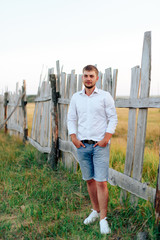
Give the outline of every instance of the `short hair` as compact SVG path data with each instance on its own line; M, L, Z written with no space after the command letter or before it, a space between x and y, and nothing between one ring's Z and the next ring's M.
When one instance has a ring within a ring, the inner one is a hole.
M97 75L97 77L99 72L98 69L93 65L88 65L84 67L83 70L83 74L85 70L86 71L95 71L95 72Z

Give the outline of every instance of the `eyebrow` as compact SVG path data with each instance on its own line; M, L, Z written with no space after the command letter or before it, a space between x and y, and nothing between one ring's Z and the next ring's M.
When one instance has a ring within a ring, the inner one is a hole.
M84 74L85 77L90 76L90 77L94 77L94 75L92 74Z

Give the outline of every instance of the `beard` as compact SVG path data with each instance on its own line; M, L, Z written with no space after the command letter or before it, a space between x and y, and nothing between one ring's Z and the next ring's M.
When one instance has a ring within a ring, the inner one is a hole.
M94 86L95 88L95 84L88 86L85 84L84 85L85 87L89 89L93 88Z

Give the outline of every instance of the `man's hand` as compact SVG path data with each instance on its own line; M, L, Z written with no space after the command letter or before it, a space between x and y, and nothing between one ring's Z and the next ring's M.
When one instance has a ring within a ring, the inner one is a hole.
M77 139L76 134L71 134L70 137L71 135L71 139L73 143L76 147L76 148L80 148L81 146L85 148L85 146L81 141Z
M105 137L100 141L96 143L93 147L96 147L97 145L101 147L106 147L112 135L111 133L107 133L106 131Z

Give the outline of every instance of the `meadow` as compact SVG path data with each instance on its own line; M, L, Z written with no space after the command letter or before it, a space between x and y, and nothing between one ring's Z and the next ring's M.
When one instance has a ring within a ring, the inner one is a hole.
M58 171L53 171L47 162L47 156L40 153L29 144L24 145L21 139L12 136L6 135L1 130L0 135L0 179L1 183L0 188L0 239L70 239L77 240L82 239L86 240L97 239L136 239L137 232L146 232L148 239L160 239L160 226L155 224L155 216L153 203L140 199L136 208L129 201L129 196L122 206L119 201L121 189L108 184L110 195L108 210L108 221L113 232L108 236L104 236L99 233L99 223L97 222L89 226L83 225L83 219L89 214L91 207L87 191L86 184L81 178L81 173L79 169L76 173L65 169L59 160ZM144 163L142 182L148 182L150 186L155 187L159 160L160 109L149 109L148 117ZM110 161L110 167L122 172L124 168L127 139L128 109L117 109L118 119L119 120L116 132L112 139ZM31 129L34 107L34 103L28 103L28 122L29 134Z

